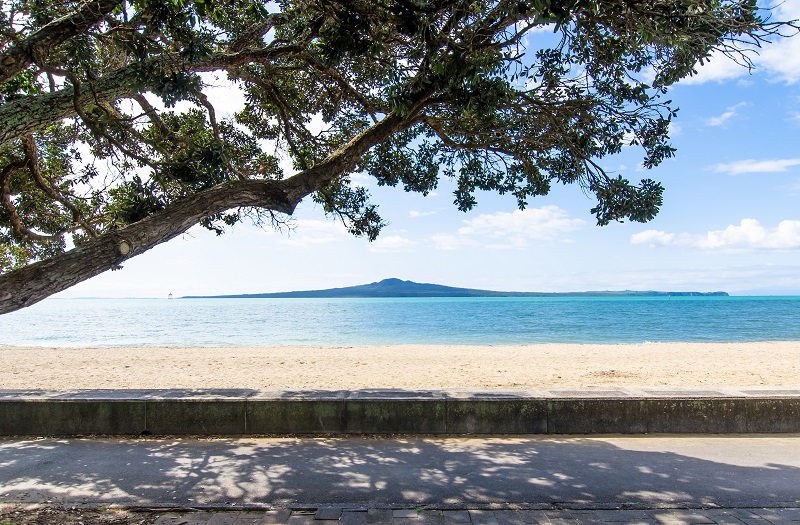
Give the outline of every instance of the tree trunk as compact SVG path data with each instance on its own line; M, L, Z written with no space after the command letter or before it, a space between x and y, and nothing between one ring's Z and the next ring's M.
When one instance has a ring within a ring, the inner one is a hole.
M280 185L284 181L253 180L225 183L173 204L167 209L128 226L103 234L67 252L0 276L0 314L23 308L108 270L118 268L123 262L181 234L207 216L237 207L260 207L288 214L292 213L298 201L289 202Z

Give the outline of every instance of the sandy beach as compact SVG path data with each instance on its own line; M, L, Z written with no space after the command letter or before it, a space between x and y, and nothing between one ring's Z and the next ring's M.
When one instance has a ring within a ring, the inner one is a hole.
M763 342L759 343L670 343L615 345L571 344L546 344L522 346L442 346L408 345L360 347L191 347L74 348L0 347L0 389L189 388L357 389L362 388L435 389L462 388L501 389L556 387L660 386L800 386L800 342Z

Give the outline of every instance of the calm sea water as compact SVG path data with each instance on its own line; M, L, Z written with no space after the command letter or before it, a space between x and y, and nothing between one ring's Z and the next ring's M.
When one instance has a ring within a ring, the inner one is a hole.
M735 342L739 341L800 340L800 297L662 297L654 298L425 298L375 299L50 299L23 310L0 316L0 345L68 346L189 345L193 346L296 345L344 346L413 343L426 344L632 343L678 341Z

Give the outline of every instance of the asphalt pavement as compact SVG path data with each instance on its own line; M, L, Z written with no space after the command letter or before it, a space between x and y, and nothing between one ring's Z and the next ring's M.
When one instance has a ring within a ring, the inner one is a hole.
M251 506L291 508L335 506L342 507L396 508L426 506L457 509L504 508L553 509L755 507L800 507L800 435L746 435L503 437L422 437L418 436L303 438L84 438L0 439L0 503L51 503L69 505L121 505L141 507L191 507L240 508Z

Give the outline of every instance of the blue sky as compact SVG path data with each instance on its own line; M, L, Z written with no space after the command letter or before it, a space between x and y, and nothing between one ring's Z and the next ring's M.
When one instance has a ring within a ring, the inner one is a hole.
M388 224L377 242L351 237L341 225L326 218L319 206L304 201L295 215L291 231L277 232L240 224L221 237L199 228L127 262L122 270L104 274L61 293L60 297L157 297L205 294L249 293L324 288L361 284L391 277L463 287L525 291L559 291L645 289L672 291L723 291L744 295L800 295L800 36L770 45L754 58L756 70L751 74L722 57L714 57L697 75L674 86L669 96L680 110L671 136L678 155L652 170L641 170L642 151L633 147L603 161L603 166L630 179L655 178L666 186L664 205L656 219L647 224L627 223L598 227L589 211L595 203L576 186L555 186L549 196L533 199L522 213L511 197L480 193L477 208L466 214L454 209L451 184L444 180L434 194L426 197L393 188L380 188L365 176L355 181L368 187ZM789 0L776 7L775 19L800 18L800 0ZM238 100L222 85L208 92L233 110Z

